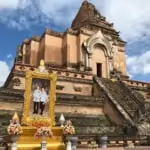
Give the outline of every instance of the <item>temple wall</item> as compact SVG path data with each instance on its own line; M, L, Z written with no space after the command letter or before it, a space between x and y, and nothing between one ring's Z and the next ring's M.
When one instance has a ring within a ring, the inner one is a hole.
M79 34L78 38L79 42L78 47L78 59L79 63L80 61L84 62L83 57L82 46L83 42L89 38L89 36L83 34Z
M2 111L6 110L7 111L15 111L22 112L23 108L23 103L19 103L18 100L16 103L15 100L7 102L4 100L0 100L0 111L4 110Z
M26 51L27 53L26 48L26 44L23 44L22 48L23 58L22 63L26 63Z
M92 85L90 84L76 83L61 81L57 81L56 85L59 87L56 89L57 94L58 93L74 94L78 95L91 96L92 94ZM24 90L25 88L25 78L21 77L13 77L15 78L19 78L21 83L19 86L13 85L13 86L14 89L19 89ZM12 87L11 88L12 85L10 85L11 89Z
M123 122L123 120L119 113L120 112L117 112L111 103L111 102L106 99L104 101L104 107L103 108L104 114L107 114L111 120L119 125L121 125ZM101 95L99 87L98 88L97 84L94 84L93 89L93 94L94 96L99 97Z
M68 51L67 47L68 49L67 36L64 36L62 44L62 64L65 65L67 64L68 57L67 53L68 55Z
M97 84L94 83L93 86L93 96L99 97L100 95L100 90Z
M83 51L82 44L91 36L81 33L78 35L73 35L69 33L67 33L62 37L46 34L41 37L40 43L32 40L28 46L26 44L26 47L30 48L30 54L29 54L25 54L27 59L30 57L30 64L33 65L38 65L40 60L44 59L46 64L48 63L62 66L68 64L69 67L79 62L83 62L85 66L85 57ZM93 71L92 73L95 74L97 73L96 63L102 63L102 77L107 78L109 77L108 73L110 68L108 59L104 54L103 50L104 48L100 46L96 46L98 47L93 47L92 63ZM127 74L126 71L126 60L124 47L114 46L115 48L115 52L113 62L116 69L120 71L125 75ZM24 53L27 53L27 50L23 50L26 52ZM110 38L109 36L108 41Z
M92 85L88 84L78 83L67 82L61 81L57 81L56 85L65 87L61 90L56 90L57 93L75 94L79 95L90 96L92 95Z
M23 55L23 62L21 63L26 64L30 64L30 51L31 53L30 49L30 45L25 43L24 43L22 47Z
M69 46L67 49L68 63L77 63L77 49L78 45L77 40L77 36L72 35L68 34L66 35L67 37L67 43Z
M104 108L104 113L109 116L110 119L118 125L122 125L124 120L123 117L122 117L118 114L120 113L116 111L113 107L112 103L110 101L106 100L105 99Z
M38 60L37 65L41 64L40 63L40 60L43 59L44 59L45 47L45 35L41 38L40 42L38 56Z
M46 34L45 37L45 53L44 55L45 63L51 63L59 65L62 65L62 58L63 60L62 53L62 47L63 43L62 45L63 40L62 38L49 35Z
M74 115L76 114L85 115L101 115L105 114L103 113L103 109L102 107L98 107L94 106L96 107L92 106L94 107L88 106L78 106L80 105L76 106L58 105L56 103L55 109L55 113L64 113L64 114L66 113ZM0 100L0 112L2 115L2 111L11 111L9 112L13 111L12 112L18 111L16 112L22 112L23 110L23 102L15 102L15 100L11 101L12 102L8 101L9 102L2 100Z
M61 112L66 113L73 114L88 115L99 115L104 114L103 112L103 108L97 107L83 106L61 106L63 105L59 106L56 105L55 110L56 113L63 113Z
M34 66L37 66L38 59L38 55L39 51L38 53L39 49L39 42L35 41L32 40L30 43L30 52L31 50L30 55L30 64Z
M126 58L124 49L119 50L121 49L118 47L118 49L116 53L115 52L114 61L114 65L117 70L122 72L124 74L122 75L127 75L126 68Z

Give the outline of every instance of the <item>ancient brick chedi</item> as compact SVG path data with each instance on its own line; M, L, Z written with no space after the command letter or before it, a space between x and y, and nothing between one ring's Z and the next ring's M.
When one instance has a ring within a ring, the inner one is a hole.
M25 88L25 73L29 70L33 71L39 68L40 60L45 60L46 68L49 73L53 72L57 73L58 77L56 89L57 95L56 107L55 108L57 119L62 112L66 118L71 118L78 129L79 134L100 134L105 131L108 132L115 133L116 126L122 126L125 122L133 126L137 123L142 116L144 116L148 108L147 95L146 89L149 84L142 82L129 80L126 69L125 45L126 43L120 37L118 32L113 28L113 24L106 21L106 18L101 15L97 10L94 5L84 0L75 18L72 23L71 28L69 28L64 32L57 32L50 29L46 29L42 36L34 36L29 39L25 39L17 49L17 53L13 67L4 85L0 90L0 105L1 125L6 125L9 121L9 117L14 111L18 111L21 116L22 112L24 99L23 95ZM118 80L114 82L113 78ZM9 116L7 117L3 118L3 116Z

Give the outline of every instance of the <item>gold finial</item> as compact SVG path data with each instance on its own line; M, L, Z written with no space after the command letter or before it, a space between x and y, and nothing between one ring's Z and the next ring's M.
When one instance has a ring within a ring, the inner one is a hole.
M19 118L17 112L15 112L12 119L15 120L19 120Z
M39 68L40 72L44 72L45 70L45 63L43 59L40 60L40 64Z
M40 62L40 66L45 66L45 63L43 59L41 59Z

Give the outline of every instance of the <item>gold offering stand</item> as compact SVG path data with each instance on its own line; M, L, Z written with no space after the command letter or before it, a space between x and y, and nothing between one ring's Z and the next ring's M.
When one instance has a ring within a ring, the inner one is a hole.
M26 83L24 99L24 105L22 119L21 121L23 132L19 137L17 141L17 149L20 150L40 150L41 146L41 138L35 139L34 134L36 133L37 129L34 125L39 123L40 124L48 123L48 125L51 129L53 133L53 137L48 137L46 138L47 144L47 150L64 150L65 148L65 146L63 142L63 128L61 127L56 127L55 124L55 111L56 91L56 85L57 75L53 73L50 74L45 72L35 71L29 71L27 72L26 73ZM33 79L37 79L42 81L41 82L44 80L46 80L50 86L49 91L48 102L47 107L48 105L47 114L48 117L44 117L39 115L34 115L37 117L33 117L35 116L30 114L33 112L31 103L33 103L32 99L31 99L33 83ZM41 65L40 67L44 66L44 62L42 61L41 60Z
M34 134L36 133L37 129L32 127L23 127L23 133L22 133L17 141L17 149L20 150L40 150L41 146L41 139L39 139L41 138L35 139ZM60 127L52 127L53 137L49 138L46 139L47 143L47 150L63 150L65 149L65 145L64 145L62 137L62 128Z

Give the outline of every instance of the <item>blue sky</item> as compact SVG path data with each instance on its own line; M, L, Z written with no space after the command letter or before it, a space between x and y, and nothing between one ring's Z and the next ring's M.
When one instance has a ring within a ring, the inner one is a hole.
M62 31L69 27L83 0L69 1L71 0L4 0L6 1L0 0L0 32L1 36L0 41L0 85L4 82L11 69L16 52L17 45L21 44L24 39L30 37L34 35L40 35L44 32L45 28L53 28L51 29ZM96 5L97 8L100 12L109 22L113 22L115 27L120 33L122 38L128 42L127 46L126 44L127 66L129 75L135 80L140 80L150 82L149 73L150 75L150 10L150 0L138 0L134 1L128 0L91 0L91 2Z

